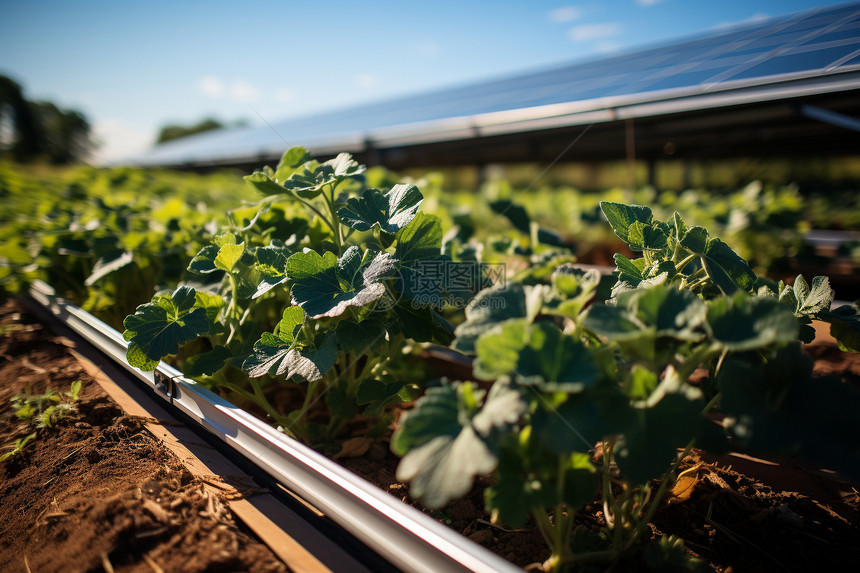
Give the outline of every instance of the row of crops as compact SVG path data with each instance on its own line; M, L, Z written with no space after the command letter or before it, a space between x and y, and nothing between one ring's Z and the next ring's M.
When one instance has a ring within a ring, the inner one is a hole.
M399 456L398 479L410 482L410 494L435 510L469 493L477 476L493 474L484 502L496 521L515 528L534 522L552 551L546 569L563 570L576 563L612 563L645 556L648 562L678 561L695 568L675 538L650 542L649 521L680 472L678 452L699 448L712 452L793 453L858 479L858 394L837 379L815 378L800 345L815 338L812 320L826 321L844 351L860 351L860 306L832 308L833 292L826 277L797 277L791 284L764 278L772 270L777 276L802 247L803 231L829 220L851 229L857 211L801 195L795 188L766 189L755 184L728 194L609 191L599 195L563 189L513 190L503 182L489 183L481 194L448 192L438 177L404 183L383 169L366 170L345 153L324 163L293 147L278 164L240 180L232 175L199 176L127 169L82 169L42 176L8 166L0 167L0 192L8 209L0 214L0 251L3 289L12 294L39 277L125 333L130 364L149 371L161 360L171 361L187 375L260 414L285 433L330 453L355 435L384 439L396 419L390 447ZM431 380L415 349L437 343L474 357L474 381ZM597 495L603 504L603 529L574 533L577 508ZM611 277L573 264L608 244L616 271Z

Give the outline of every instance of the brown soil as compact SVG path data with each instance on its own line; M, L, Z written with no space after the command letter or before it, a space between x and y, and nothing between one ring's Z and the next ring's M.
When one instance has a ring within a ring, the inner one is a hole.
M126 415L86 373L66 349L69 341L52 335L11 301L0 308L0 446L5 453L10 444L34 431L33 427L16 419L10 400L19 393L40 394L47 390L68 391L75 379L84 382L76 409L57 421L54 427L38 429L36 437L18 453L0 464L0 572L64 572L109 571L146 573L240 571L283 572L288 570L267 547L254 540L235 522L223 501L214 495L145 429L141 420Z
M0 465L0 514L20 517L0 523L0 571L21 571L25 555L33 571L102 570L104 554L117 570L159 571L148 564L155 561L164 571L283 570L283 566L238 530L217 500L209 498L171 455L158 451L153 440L136 421L123 416L63 351L62 340L53 339L15 309L6 307L0 325L14 325L0 337L0 446L30 432L19 427L8 405L11 396L27 386L34 393L46 388L65 389L76 377L86 381L79 412L61 421L56 430L42 430L21 454ZM680 467L696 469L687 474L688 496L673 499L658 511L651 525L654 536L671 534L682 538L690 554L700 557L716 572L852 570L860 558L860 497L852 486L829 474L786 460L764 461L735 456L714 457L695 451ZM424 511L523 568L543 561L550 555L542 538L533 526L514 531L493 524L483 508L483 490L490 478L481 478L467 497L438 512ZM421 509L408 495L408 487L395 479L396 459L383 441L355 448L355 457L340 457L339 463L403 501ZM805 348L816 360L816 373L842 376L849 383L860 388L860 354L840 353L824 331L819 331L819 341ZM596 530L603 522L598 498L577 511L579 528ZM619 565L615 570L640 570L641 564ZM68 563L81 564L69 570Z

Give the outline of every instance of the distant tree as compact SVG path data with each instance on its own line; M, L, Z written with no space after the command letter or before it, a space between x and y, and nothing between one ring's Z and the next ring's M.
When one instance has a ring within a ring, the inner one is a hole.
M51 102L29 102L24 98L21 86L8 77L0 76L0 155L9 154L14 160L25 161L41 158L54 163L70 163L84 161L91 150L93 145L90 135L91 127L84 115L77 111L61 109Z
M222 129L226 126L214 118L206 118L195 124L190 126L170 125L164 126L160 131L155 144L160 144L169 141L212 130Z
M80 162L84 161L92 148L92 142L90 138L90 125L84 115L77 111L60 109L54 104L50 102L31 102L29 106L31 110L31 115L35 118L42 131L41 152L50 162L57 164L64 164Z
M27 101L24 99L21 86L8 77L0 76L0 154L8 153L18 161L28 159L38 154L40 149L40 133Z

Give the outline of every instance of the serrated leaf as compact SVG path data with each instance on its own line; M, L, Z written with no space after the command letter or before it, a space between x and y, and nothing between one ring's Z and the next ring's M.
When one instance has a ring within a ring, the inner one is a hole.
M355 162L350 154L342 153L333 159L322 163L315 161L308 161L295 171L283 182L283 186L289 191L294 192L302 198L311 199L319 195L326 186L335 185L347 177L351 177L359 175L365 171L365 167Z
M218 267L215 264L215 258L217 257L219 249L216 245L208 245L204 247L193 257L188 266L189 271L200 274L207 274L219 271Z
M627 229L627 242L632 251L660 251L664 249L668 246L668 237L666 232L660 227L654 224L646 224L639 221L633 221Z
M195 355L189 358L183 370L184 374L189 377L210 376L222 369L227 361L233 357L232 351L223 346L217 345L209 351L204 353Z
M282 313L282 317L278 324L278 338L282 341L289 344L295 341L297 332L304 323L305 314L302 308L297 306L291 306L285 308Z
M265 247L257 248L255 254L257 261L254 265L254 270L260 277L254 293L251 298L256 299L277 286L286 283L289 279L286 273L286 267L289 251L284 247L269 246Z
M632 413L628 397L622 394L618 388L613 386L599 387L590 387L580 394L568 394L560 404L544 399L536 400L532 421L534 432L539 437L540 441L551 453L560 454L590 448L599 441L609 436L623 433L627 427Z
M831 324L830 334L836 339L839 346L843 351L851 351L856 352L860 351L860 303L856 302L852 305L844 305L830 312L823 312L819 314L819 318Z
M386 340L386 325L383 313L376 313L359 322L352 320L343 320L339 322L336 329L339 345L344 352L353 352L360 356L367 354Z
M239 244L225 244L219 249L214 261L214 265L219 269L228 272L232 271L236 264L238 263L244 252L244 242Z
M479 379L488 380L494 380L502 376L512 374L517 368L520 352L525 346L529 339L529 323L524 319L510 319L495 326L481 335L474 344L477 356L474 362L474 373Z
M438 217L419 212L411 221L396 234L397 243L394 256L402 265L418 260L438 257L441 253L442 235L441 223Z
M824 311L829 311L834 295L834 291L830 288L829 279L824 276L818 276L814 278L811 287L807 283L802 275L798 275L793 286L794 295L798 303L795 314L799 316L811 316Z
M602 201L599 206L616 235L630 245L630 236L631 226L637 223L639 224L637 229L641 229L642 225L650 225L653 219L652 210L646 206L636 205L628 205L617 203ZM642 232L638 230L634 232Z
M254 378L269 374L276 376L283 376L288 379L311 382L321 379L337 360L337 350L336 337L333 333L329 333L317 349L312 351L300 350L285 342L272 346L261 340L254 344L253 354L247 358L241 367L250 377ZM271 342L271 337L265 341Z
M635 286L646 277L643 274L646 261L642 258L631 260L619 253L615 253L614 258L619 274L618 281L626 281Z
M423 200L423 196L415 185L397 184L384 194L376 189L367 189L361 197L348 199L346 206L338 211L338 216L344 224L360 231L367 231L375 227L389 234L394 234L413 220L420 205Z
M764 348L774 344L786 343L796 340L798 335L798 323L793 313L784 305L774 298L753 297L740 293L731 298L718 298L708 302L707 325L713 339L729 350L737 352Z
M224 304L224 300L220 295L203 291L195 291L195 307L203 308L206 312L207 319L211 325L215 324L222 308Z
M454 336L454 327L441 314L431 307L416 305L405 301L401 301L392 308L396 322L396 328L406 337L418 342L430 342L445 345L450 344Z
M300 305L311 318L330 317L340 316L348 307L361 307L374 302L386 294L385 276L394 269L394 262L389 253L377 253L368 263L365 257L356 269L354 259L358 256L357 248L350 248L340 262L332 252L327 252L322 256L315 252L296 253L289 258L287 264L287 276L293 281L292 294L293 303Z
M257 171L249 175L243 177L244 181L256 190L264 195L270 196L284 194L288 191L280 184L273 180L273 175L264 171Z
M130 343L127 355L130 363L141 368L151 366L165 356L176 353L180 345L208 332L210 327L206 315L206 309L194 307L196 299L194 288L183 286L168 295L156 295L151 302L138 306L134 314L124 320L125 331L122 336Z
M304 147L296 146L287 150L281 158L273 174L276 181L284 181L294 172L300 167L312 159Z
M520 351L516 369L520 377L519 383L526 385L537 385L542 391L574 393L580 392L596 382L599 372L589 351L583 343L573 337L564 335L553 323L539 322L530 329L528 344Z
M681 239L681 245L695 254L700 256L704 256L710 239L708 231L704 228L699 226L693 226L688 229L686 233Z
M730 295L738 291L746 292L750 290L756 279L756 275L752 271L747 262L738 255L727 245L720 240L715 238L709 241L702 259L704 267L713 283L724 293Z
M480 392L471 383L428 389L427 393L416 403L416 407L401 418L401 424L392 438L392 450L404 455L397 468L397 480L410 482L410 493L431 508L441 508L449 502L466 494L472 486L475 476L489 474L496 466L497 460L486 440L492 430L516 423L522 412L523 405L517 391L501 384L496 384L484 404L483 416L476 410Z
M467 354L474 354L476 341L480 335L496 326L500 322L513 318L525 318L529 316L526 291L522 285L513 282L484 289L469 303L465 310L466 320L455 329L456 338L453 345L454 349Z

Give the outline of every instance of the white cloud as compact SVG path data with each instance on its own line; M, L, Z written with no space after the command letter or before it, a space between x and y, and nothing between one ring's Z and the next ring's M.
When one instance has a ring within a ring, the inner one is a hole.
M197 83L199 91L207 97L215 99L224 99L235 102L244 103L250 103L258 100L260 94L258 89L250 83L244 80L238 80L231 82L227 82L220 78L213 76L206 76L199 79Z
M623 32L623 28L621 24L617 22L606 22L608 23L591 24L576 26L570 29L568 33L571 40L575 42L581 42L605 38L619 35Z
M98 147L93 154L92 161L99 165L122 161L139 155L152 145L155 139L155 131L138 128L119 118L108 118L94 122L93 135Z
M362 73L354 76L354 83L358 88L368 89L376 87L380 83L380 79L377 75L370 73Z
M636 0L636 3L641 6L646 7L650 7L657 4L661 3L665 0Z
M259 92L257 88L248 82L243 80L240 80L233 83L230 87L229 98L234 101L244 103L248 103L256 101L259 99Z
M566 23L581 18L583 14L582 10L580 8L573 6L565 6L549 11L548 16L550 21L556 23Z
M198 80L198 87L201 92L209 97L215 98L219 98L224 95L225 89L223 82L219 78L212 76L206 76Z

